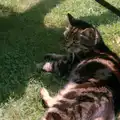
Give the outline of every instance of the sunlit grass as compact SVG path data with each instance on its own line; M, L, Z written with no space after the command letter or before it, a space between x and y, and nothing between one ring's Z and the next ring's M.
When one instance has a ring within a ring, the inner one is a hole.
M42 87L46 87L53 94L62 86L64 82L60 79L56 78L49 73L35 73L33 65L34 61L38 62L43 61L43 57L45 53L52 52L57 52L57 53L61 52L60 48L60 44L62 37L63 29L67 23L67 19L66 15L68 12L77 18L85 20L93 24L99 29L103 37L106 44L114 51L120 56L120 52L119 48L120 44L119 40L120 34L120 18L113 14L109 11L101 6L93 0L59 0L0 0L0 27L1 25L0 34L0 120L35 120L39 118L44 112L44 108L42 107L41 100L39 94L39 89ZM120 0L109 0L107 1L119 8L120 4Z
M9 7L13 9L14 11L19 12L19 13L24 12L32 7L38 3L42 1L43 0L0 0L1 5L4 5L5 7Z

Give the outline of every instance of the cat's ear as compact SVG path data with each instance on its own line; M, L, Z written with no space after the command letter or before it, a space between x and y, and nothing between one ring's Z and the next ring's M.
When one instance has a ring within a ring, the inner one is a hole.
M75 19L70 13L67 14L69 25L72 26L74 25Z

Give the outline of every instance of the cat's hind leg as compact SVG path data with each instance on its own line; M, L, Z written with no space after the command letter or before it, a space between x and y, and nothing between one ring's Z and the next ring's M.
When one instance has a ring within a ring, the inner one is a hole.
M47 90L48 89L42 88L40 90L40 95L42 99L43 100L46 107L51 107L53 104L53 99L49 94Z

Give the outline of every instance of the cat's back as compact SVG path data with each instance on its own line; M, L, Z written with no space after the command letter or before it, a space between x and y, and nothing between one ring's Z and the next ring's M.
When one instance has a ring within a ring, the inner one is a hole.
M113 108L112 97L111 91L110 91L106 88L101 86L99 87L95 87L94 84L88 82L83 84L78 84L70 82L71 83L68 83L64 89L60 91L58 95L57 94L56 99L54 103L48 110L46 113L45 118L47 118L43 120L94 120L100 118L106 118L105 120L109 118L109 120L113 120L112 119L114 116ZM105 119L101 119L99 120L103 120ZM108 112L109 110L109 114Z

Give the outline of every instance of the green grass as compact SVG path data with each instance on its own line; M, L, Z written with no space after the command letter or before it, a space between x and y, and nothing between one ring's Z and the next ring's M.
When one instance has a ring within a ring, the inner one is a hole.
M0 120L35 120L41 116L45 112L41 104L41 100L39 96L39 89L44 86L48 88L51 93L54 93L62 86L63 82L62 80L56 78L49 73L35 73L33 67L33 61L39 62L43 61L43 57L45 53L51 52L55 52L59 53L62 52L61 44L63 29L66 23L66 15L68 12L75 16L76 18L80 18L84 20L88 21L96 26L100 31L104 39L106 44L115 52L120 56L119 44L120 46L118 39L120 35L120 18L119 18L106 9L102 7L93 0L33 0L0 0ZM111 3L115 6L119 8L120 4L120 0L106 0Z

